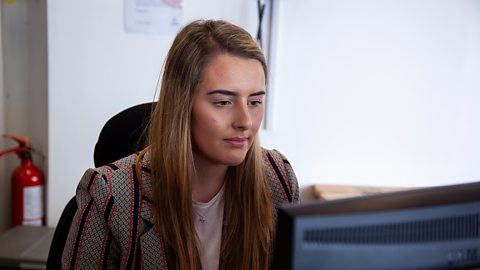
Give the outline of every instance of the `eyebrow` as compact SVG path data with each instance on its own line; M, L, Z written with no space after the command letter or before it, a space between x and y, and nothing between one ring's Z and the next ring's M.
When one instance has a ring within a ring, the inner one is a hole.
M220 90L213 90L207 93L207 95L220 94L230 96L238 96L238 94L237 93L232 91L219 89ZM265 95L266 93L265 91L261 90L262 91L255 92L249 95L249 97L254 96L258 96Z

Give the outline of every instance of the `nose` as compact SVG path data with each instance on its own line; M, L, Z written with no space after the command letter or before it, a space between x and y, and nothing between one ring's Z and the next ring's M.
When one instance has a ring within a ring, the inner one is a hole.
M234 120L233 125L235 129L243 130L247 130L251 128L253 123L252 122L252 118L247 104L242 104L237 107L235 111L235 116Z

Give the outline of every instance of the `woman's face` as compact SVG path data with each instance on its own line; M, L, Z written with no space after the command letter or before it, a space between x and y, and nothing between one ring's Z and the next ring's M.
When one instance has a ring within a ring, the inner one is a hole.
M265 79L264 71L259 60L243 58L227 54L221 54L216 56L208 63L203 71L202 78L195 91L193 98L192 119L192 135L194 146L194 156L196 164L222 165L233 166L240 164L244 159L251 146L260 126L264 113Z

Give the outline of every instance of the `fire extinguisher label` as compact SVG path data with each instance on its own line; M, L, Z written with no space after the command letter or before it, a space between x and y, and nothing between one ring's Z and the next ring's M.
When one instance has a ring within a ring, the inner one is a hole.
M43 186L34 186L32 187L25 187L23 192L24 204L23 211L24 215L22 224L26 225L42 225L42 219L44 214L43 211L44 207L43 206Z

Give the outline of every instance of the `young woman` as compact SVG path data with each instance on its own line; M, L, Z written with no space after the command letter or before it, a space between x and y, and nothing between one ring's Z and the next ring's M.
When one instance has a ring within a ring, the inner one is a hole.
M76 197L79 207L71 228L61 264L67 269L113 268L118 269L268 269L275 232L276 209L280 204L299 201L298 184L291 166L285 157L276 151L261 149L257 135L264 113L264 99L266 92L267 69L263 53L253 38L243 29L225 21L199 20L189 24L181 30L175 39L166 59L158 103L152 117L149 129L149 146L139 154L135 154L103 167L87 171L79 184Z

